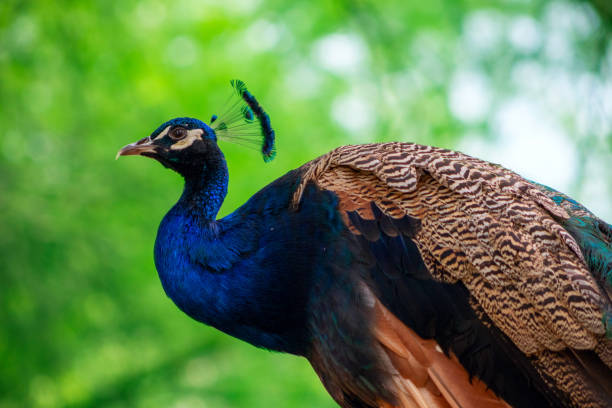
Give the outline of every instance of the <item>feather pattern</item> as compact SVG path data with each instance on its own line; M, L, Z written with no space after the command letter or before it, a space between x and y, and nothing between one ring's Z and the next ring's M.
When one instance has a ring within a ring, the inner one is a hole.
M608 338L612 338L612 310L610 306L612 298L612 226L594 215L582 205L566 195L546 186L534 183L545 194L568 212L570 218L560 220L560 224L575 238L584 256L589 269L593 275L598 281L602 290L606 295L607 299L605 313L603 319ZM608 359L608 364L612 369L612 362Z
M164 123L151 136L121 148L118 155L148 155L185 178L184 193L160 223L155 246L155 263L165 291L178 307L191 317L259 347L306 356L331 396L344 408L394 407L443 408L490 407L607 407L612 399L612 341L610 337L612 228L569 197L525 179L502 167L449 150L407 143L391 143L340 147L274 181L225 218L216 218L227 191L228 173L225 159L217 144L217 136L243 141L260 140L265 160L273 158L274 133L267 115L241 81L232 82L239 99L225 115L213 116L210 127L197 119L179 118Z
M406 143L342 146L306 165L306 174L294 195L293 205L298 208L303 187L312 182L324 189L332 190L349 203L346 208L368 217L368 205L373 202L385 214L395 220L408 216L420 220L421 227L413 239L427 268L435 280L451 283L461 282L490 321L504 333L524 354L531 357L541 375L570 394L573 402L582 406L601 406L601 390L584 389L579 381L567 381L580 377L568 368L576 366L570 357L553 353L568 350L594 350L601 360L609 364L611 345L605 335L610 301L606 292L609 243L605 235L609 227L584 209L559 204L559 197L503 168L453 151ZM576 231L573 226L581 214L583 223L592 227ZM591 243L583 238L586 233L600 235ZM357 229L352 216L346 216L350 228ZM374 233L364 229L365 239L371 239ZM594 265L596 277L588 267ZM583 220L589 217L590 225Z

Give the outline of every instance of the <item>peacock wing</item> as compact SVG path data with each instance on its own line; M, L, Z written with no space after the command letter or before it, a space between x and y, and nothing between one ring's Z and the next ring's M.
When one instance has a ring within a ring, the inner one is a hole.
M585 262L589 270L598 282L605 293L608 301L604 319L604 323L608 337L612 337L612 310L609 303L612 298L612 226L596 216L579 203L566 195L544 185L532 183L553 201L567 211L569 218L557 220L574 238L578 244L584 257Z
M605 317L611 303L605 284L593 271L593 263L603 264L603 276L609 276L609 241L586 244L572 226L573 212L539 186L502 167L453 151L407 143L390 143L341 147L307 164L300 186L295 191L293 203L298 206L303 189L311 182L337 195L345 224L353 233L375 242L380 234L394 235L393 226L406 225L414 230L406 235L417 249L430 279L447 284L461 283L467 290L473 311L493 330L499 330L527 357L530 364L553 392L579 406L605 406L610 397L612 344L606 336ZM407 319L394 320L390 326L381 319L380 341L389 350L393 331L402 340L410 337L409 331L396 328ZM456 395L438 379L436 388L451 406ZM379 262L386 262L384 247L377 258ZM428 378L435 382L436 375L428 371ZM610 230L604 229L596 225L604 235ZM394 327L390 332L383 327Z

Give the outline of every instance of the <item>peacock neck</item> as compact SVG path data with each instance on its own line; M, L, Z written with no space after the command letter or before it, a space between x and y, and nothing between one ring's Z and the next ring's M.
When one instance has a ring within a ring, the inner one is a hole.
M185 181L184 190L177 204L180 207L204 221L214 221L227 194L228 178L229 178L227 165L222 153L219 151L213 154L208 156L183 174Z

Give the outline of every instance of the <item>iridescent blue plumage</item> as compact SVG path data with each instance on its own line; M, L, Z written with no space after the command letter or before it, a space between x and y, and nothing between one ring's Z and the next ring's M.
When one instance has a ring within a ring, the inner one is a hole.
M216 136L214 132L207 124L199 120L194 118L184 117L175 118L161 124L158 128L153 131L150 137L153 139L161 133L165 129L168 127L177 126L181 126L187 129L201 129L205 130L204 136L213 140L216 140Z
M121 149L119 155L138 154L151 157L181 174L185 181L183 194L160 223L155 244L155 264L166 294L190 317L257 346L307 357L332 397L343 407L399 406L412 398L430 402L435 408L448 406L495 407L574 407L587 400L589 406L600 407L612 388L612 377L606 375L607 345L603 330L593 334L604 347L545 349L526 354L499 323L499 316L488 314L475 295L476 290L490 290L503 300L504 291L513 291L520 285L539 285L540 270L529 270L531 282L520 281L522 270L503 270L498 280L487 281L487 259L468 264L466 252L475 248L460 241L464 238L476 241L464 225L441 224L434 231L424 228L440 212L449 214L473 211L473 229L481 228L479 240L489 240L486 222L496 224L486 209L510 208L515 223L508 229L525 227L518 213L531 211L532 202L501 193L502 204L479 197L496 168L483 166L489 173L468 167L478 160L469 158L451 167L447 159L455 152L421 146L425 159L435 163L419 174L423 197L406 188L414 158L394 144L351 146L343 154L339 150L290 172L268 185L228 216L216 218L227 193L228 175L226 160L217 143L218 138L258 143L266 161L274 157L274 136L269 117L241 81L231 81L239 98L225 114L212 116L210 126L194 118L176 118L162 124L150 136ZM589 268L587 279L577 274L583 286L594 276L602 289L601 317L610 332L612 314L604 300L611 292L612 228L565 195L540 185L545 194L570 214L552 222L570 232L580 247L567 262L581 263L580 250ZM437 177L471 177L460 187L471 194L462 197L432 176L438 170ZM522 242L513 242L514 231L503 235L495 225L507 252L484 248L496 257L508 256ZM562 248L542 225L530 225L534 241L545 238ZM533 304L512 300L502 304L511 315L514 307L540 314ZM546 372L548 361L561 362L577 371L568 373L555 367ZM516 181L503 172L500 183L504 189ZM515 257L522 262L534 252L531 247ZM361 168L382 170L378 179ZM465 275L460 279L451 274L455 266ZM435 358L444 360L443 368L436 372ZM533 322L517 321L520 331ZM570 300L584 301L579 291ZM520 238L532 238L522 229ZM388 156L373 154L378 148ZM525 195L527 186L515 190ZM312 182L317 174L323 181Z
M309 220L325 217L335 203L331 196L312 197L312 203L299 213L289 213L282 211L289 204L291 185L296 182L295 174L290 173L252 198L244 205L223 219L215 220L214 215L221 201L221 196L205 197L190 193L184 194L160 224L155 247L156 265L165 291L183 311L196 319L258 346L302 355L306 354L308 342L306 307L313 269L322 263L316 245L303 245L306 240L314 240L321 245L332 240L339 229L339 220L325 228L307 227ZM194 202L203 203L211 199L216 202L213 207L203 208Z

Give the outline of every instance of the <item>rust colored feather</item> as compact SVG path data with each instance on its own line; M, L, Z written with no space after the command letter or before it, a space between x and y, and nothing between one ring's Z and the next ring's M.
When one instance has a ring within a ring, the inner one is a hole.
M470 381L469 375L454 356L447 357L434 340L424 340L402 323L379 302L375 304L375 336L382 346L388 358L388 363L396 373L395 380L397 394L408 396L402 400L402 407L437 408L460 408L471 407L494 408L509 408L508 404L497 396L478 379L474 378Z
M602 290L588 268L578 243L558 222L569 218L566 207L558 205L539 187L507 169L454 151L408 143L388 143L341 147L307 164L302 182L294 194L294 205L298 206L304 187L312 182L324 189L334 191L340 198L339 209L348 214L344 219L350 230L357 234L350 218L350 212L357 212L364 219L370 218L370 203L374 203L388 216L398 220L407 215L421 221L421 227L414 239L426 266L433 278L445 282L462 282L488 318L525 354L532 357L537 370L567 394L575 405L598 406L599 399L591 388L580 384L578 370L562 369L563 364L580 364L575 359L566 361L560 357L566 349L594 350L602 361L610 366L612 342L606 339L602 318L603 310L611 307L609 297ZM407 333L392 325L394 331L382 325L384 344L397 368L412 373L412 377L422 380L422 372L415 371L414 361L401 357L397 339L390 333L395 332L404 343ZM448 380L440 380L441 373L427 373L440 392L452 394ZM410 396L417 383L412 381L403 385ZM543 356L554 357L555 364L548 364Z

